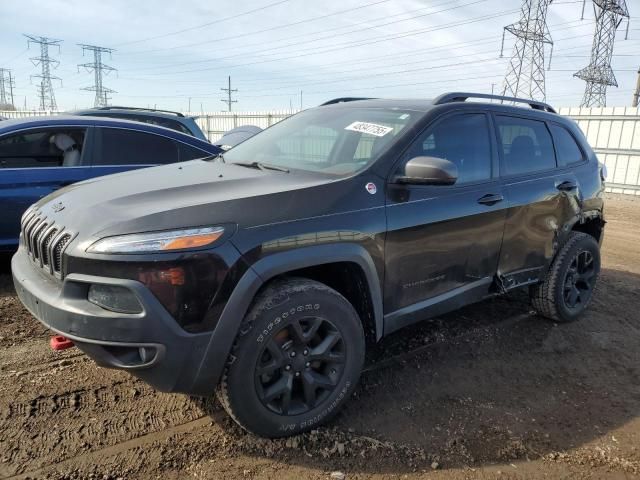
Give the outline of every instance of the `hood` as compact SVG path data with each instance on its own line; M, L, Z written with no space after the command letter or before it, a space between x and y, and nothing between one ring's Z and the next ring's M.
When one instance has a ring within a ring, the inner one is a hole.
M42 199L35 207L57 224L81 235L83 240L96 239L111 235L230 223L245 227L323 214L326 209L334 209L348 193L337 185L345 182L316 175L262 170L210 161L195 160L183 163L143 169L93 179L72 185ZM302 193L316 187L324 187L315 196Z

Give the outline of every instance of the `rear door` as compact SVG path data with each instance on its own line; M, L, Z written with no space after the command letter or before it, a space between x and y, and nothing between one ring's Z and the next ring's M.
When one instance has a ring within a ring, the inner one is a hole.
M569 172L559 171L551 133L546 122L532 117L495 114L495 119L501 163L501 175L509 207L505 227L503 246L501 252L498 272L502 277L504 287L510 289L536 281L553 256L560 231L571 216L571 196L577 187L575 177Z
M73 127L57 127L55 128L39 128L10 132L0 137L0 204L2 208L0 219L0 250L13 250L17 246L21 216L28 207L50 193L64 186L89 178L90 174L88 148L90 144L89 133L92 129ZM68 148L66 152L57 147L54 141L54 135L66 135Z
M419 156L430 156L448 159L458 166L458 181L452 186L436 186L389 184L387 188L387 213L388 229L385 245L386 272L385 277L385 329L387 333L412 322L450 308L458 301L458 306L483 297L488 293L496 272L505 219L505 203L497 171L497 155L489 115L481 111L449 114L438 120L419 135L402 159L398 172L409 159Z

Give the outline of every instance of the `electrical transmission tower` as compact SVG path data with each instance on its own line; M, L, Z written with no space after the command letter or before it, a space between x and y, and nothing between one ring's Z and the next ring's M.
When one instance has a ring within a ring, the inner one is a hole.
M0 68L0 105L5 106L10 105L14 106L14 100L13 93L14 81L10 70L2 68Z
M546 22L548 6L554 0L524 0L521 9L521 16L519 21L504 28L503 34L501 56L503 56L505 35L507 31L515 36L516 40L503 86L502 95L527 98L544 101L546 96L545 89L545 44L550 44L552 53L553 43Z
M229 75L228 80L228 87L226 88L221 88L221 90L227 92L228 97L226 98L228 99L221 99L222 102L226 103L228 107L228 111L231 112L232 110L232 105L233 103L237 103L237 100L232 100L232 93L237 92L239 91L236 89L231 89L231 78Z
M49 46L57 46L59 51L62 40L57 40L50 38L25 34L28 40L28 47L32 43L36 44L40 46L40 56L30 58L33 64L41 67L41 74L37 75L32 75L31 78L40 78L40 84L38 87L38 96L40 100L40 106L41 110L56 110L57 106L51 80L57 80L61 81L60 77L51 76L51 69L55 69L59 64L59 60L54 60L49 57Z
M104 86L103 81L103 74L107 75L116 69L102 62L102 54L107 53L111 56L114 49L84 44L78 44L83 50L83 54L88 51L93 53L94 60L93 63L78 64L78 71L82 66L89 72L93 71L94 75L94 85L90 87L84 87L83 90L91 91L95 91L95 96L94 107L107 106L110 100L108 94L117 92Z
M593 0L596 22L595 32L592 47L590 64L573 75L585 81L586 85L584 96L581 105L583 107L606 107L606 92L608 86L618 86L611 64L616 32L623 18L628 18L629 14L625 0Z

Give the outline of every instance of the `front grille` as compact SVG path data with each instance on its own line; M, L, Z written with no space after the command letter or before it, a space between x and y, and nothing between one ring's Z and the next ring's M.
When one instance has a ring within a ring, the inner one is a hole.
M29 213L23 217L21 228L21 233L23 245L32 261L42 269L59 278L63 277L63 263L62 259L65 249L73 238L73 234L67 230L62 226L58 225L37 213Z

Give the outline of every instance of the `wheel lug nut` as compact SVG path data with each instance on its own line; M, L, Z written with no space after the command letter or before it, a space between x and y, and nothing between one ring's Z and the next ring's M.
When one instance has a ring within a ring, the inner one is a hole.
M285 368L286 371L288 371L292 368L291 367L290 365L286 365Z
M309 353L307 349L306 348L303 352L304 355L307 355Z
M294 351L293 350L290 354L290 357L294 357L296 356L296 352Z
M300 372L296 372L295 375L297 377L301 376L300 375Z
M310 367L310 362L306 362L305 366L308 368Z

